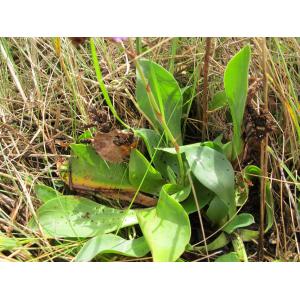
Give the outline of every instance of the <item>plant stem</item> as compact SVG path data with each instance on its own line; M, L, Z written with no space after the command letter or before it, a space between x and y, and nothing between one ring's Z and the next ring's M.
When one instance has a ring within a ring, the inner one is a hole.
M258 253L258 257L259 261L263 261L264 255L263 251L264 245L264 217L265 213L266 195L266 183L268 163L267 151L268 139L268 132L265 137L261 142L260 157L260 162L262 175L260 189L260 223L259 234ZM268 87L267 70L266 47L266 39L262 38L261 42L262 54L262 58L263 80L263 87L264 111L268 113Z
M142 52L142 44L141 37L137 37L136 40L136 49L137 55L140 55Z
M200 108L202 104L202 119L203 123L202 128L202 140L205 140L207 136L207 127L208 117L207 113L208 109L208 80L209 64L210 60L211 44L212 38L208 37L206 39L206 44L204 60L203 73L203 92L202 99L201 103L198 103L198 119L200 120L201 119L200 112Z

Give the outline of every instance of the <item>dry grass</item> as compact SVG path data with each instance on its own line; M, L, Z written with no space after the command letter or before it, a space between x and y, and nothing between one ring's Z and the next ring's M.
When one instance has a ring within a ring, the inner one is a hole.
M91 105L104 106L92 64L88 45L75 48L67 38L61 38L61 49L57 47L57 40L46 38L15 38L1 39L0 50L0 260L13 261L45 261L62 260L71 261L74 257L74 250L80 243L76 241L59 241L53 244L42 235L37 236L25 226L40 204L35 196L33 188L38 181L62 191L66 189L57 174L57 163L60 156L69 157L69 151L65 144L74 142L83 131L85 125L89 124L88 110ZM300 47L299 40L292 38L273 39L267 39L267 64L269 84L269 109L278 128L269 136L268 175L272 183L272 191L275 201L275 224L271 235L265 236L266 260L271 261L276 259L286 261L299 260L299 214L296 208L299 204L300 134L300 107L299 103L300 87ZM96 45L105 83L121 119L135 127L141 123L140 115L134 105L135 93L135 71L130 57L126 56L121 45L97 38ZM195 86L194 100L202 99L203 75L203 60L205 49L205 38L179 38L176 54L171 53L171 38L146 38L142 40L146 51L143 55L168 68L174 61L174 74L181 87L188 85ZM254 38L213 38L212 49L208 78L208 100L217 92L222 89L223 72L228 61L243 45L250 42L253 52L251 66L251 76L262 77L261 51L259 39ZM212 139L221 133L230 136L231 128L226 116L226 112L224 110L208 114L208 138ZM201 120L197 120L193 104L192 110L187 122L186 139L192 141L201 140ZM1 236L23 238L22 244L9 251L1 251ZM256 260L256 244L248 252ZM128 258L108 256L108 260L128 260ZM264 91L259 91L257 101L261 103ZM205 260L205 258L193 256L192 260Z

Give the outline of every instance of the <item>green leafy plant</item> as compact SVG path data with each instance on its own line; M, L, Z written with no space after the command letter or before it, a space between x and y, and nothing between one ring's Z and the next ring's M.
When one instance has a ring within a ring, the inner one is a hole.
M37 210L37 218L30 221L32 230L37 230L41 227L49 237L58 238L64 237L81 239L88 238L76 256L76 261L87 261L102 253L114 253L134 257L142 257L150 251L154 261L177 261L189 245L191 234L191 227L188 215L200 209L204 217L222 233L205 248L209 251L215 250L231 242L235 251L224 256L219 261L237 260L246 262L247 258L243 242L257 237L255 233L243 228L255 223L252 215L245 213L238 214L237 208L244 203L247 198L236 197L237 191L233 167L228 157L233 160L239 155L242 149L241 128L248 87L247 81L250 58L250 47L246 46L230 60L224 75L225 92L220 92L211 107L215 109L224 105L225 101L229 106L233 122L233 140L224 145L219 140L183 145L182 123L183 119L183 92L172 74L161 66L150 60L142 59L136 61L137 72L136 95L137 106L153 128L133 128L134 133L145 143L147 153L143 153L136 149L131 152L129 163L109 163L102 159L90 145L78 144L71 145L72 158L60 168L62 179L73 188L94 191L106 189L131 193L131 202L126 211L105 206L83 197L62 195L48 187L40 185L36 187L36 195L44 204ZM113 106L103 81L94 42L91 38L91 53L98 81L105 100L115 117L126 128L130 128L120 118ZM142 191L154 198L158 197L156 207L132 209L132 205ZM137 238L124 238L120 229L138 225L143 236ZM192 248L202 252L204 246ZM273 225L270 220L266 228ZM83 134L84 138L93 132Z
M233 139L230 145L231 151L231 158L234 159L241 153L242 149L242 141L241 137L242 131L242 124L243 118L246 102L248 90L248 75L250 59L251 53L250 46L246 46L236 54L229 62L226 68L224 75L224 84L226 96L230 110L233 122Z

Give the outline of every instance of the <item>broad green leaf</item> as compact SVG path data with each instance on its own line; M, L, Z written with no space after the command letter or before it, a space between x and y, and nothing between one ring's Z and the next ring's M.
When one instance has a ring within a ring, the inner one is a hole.
M157 150L157 155L154 160L154 164L156 168L161 174L164 178L170 180L175 177L176 179L179 173L179 168L177 156L163 151ZM172 171L169 170L171 169Z
M224 247L230 243L231 239L226 233L222 232L217 238L207 245L207 250L209 251L213 251ZM258 237L258 233L259 232L250 230L244 229L238 229L239 236L241 240L247 242L254 239L255 241ZM244 250L243 245L240 241L236 241L236 247L240 246L239 251L240 251ZM195 250L200 250L201 252L205 251L205 246L201 246L199 247L194 247Z
M244 242L247 242L253 240L257 240L259 236L259 232L257 231L245 229L239 229L238 232L239 235Z
M216 137L213 141L213 142L221 148L223 148L223 144L224 146L223 142L222 144L223 134L220 134L220 135Z
M235 191L235 201L237 206L239 207L244 205L248 199L249 191L249 189L247 183L246 183L243 178L237 185Z
M202 145L200 146L205 147L209 147L223 154L224 154L224 152L221 146L217 143L213 141L207 141L200 144Z
M159 156L159 160L156 164L157 169L158 169L163 176L165 178L169 178L170 181L173 182L173 176L171 176L170 172L165 172L170 168L172 169L174 173L178 175L179 173L179 168L178 164L177 153L174 147L167 147L163 148L155 148L158 150ZM197 143L181 146L179 148L179 153L183 154L184 153L193 149L198 149L198 148L206 146L211 148L221 153L223 153L222 149L216 143L212 142L208 141L210 142Z
M167 166L166 170L167 168L168 178L170 183L175 184L177 183L177 178L176 174L170 166Z
M233 143L234 142L230 141L228 142L224 144L223 144L222 148L223 152L229 160L233 160L231 159L235 156L233 154L233 150L232 147Z
M178 145L182 143L181 130L182 104L182 94L179 86L172 74L158 64L146 59L140 59L139 63L143 73L147 80L161 113L165 118L167 124L172 134L177 141ZM137 102L140 108L150 120L155 128L162 133L163 129L149 101L146 89L141 79L141 76L137 70L137 81L136 94Z
M48 186L41 184L36 184L34 188L35 189L35 193L37 197L40 201L44 203L52 199L62 196L62 194L54 189Z
M198 180L206 187L215 193L224 203L227 207L229 211L229 216L232 216L235 212L234 183L234 172L232 167L230 163L225 156L225 155L209 147L199 147L197 148L192 148L185 151L187 161L193 173Z
M144 237L132 240L127 240L113 234L105 234L96 236L88 241L84 245L76 256L75 261L80 262L84 262L90 261L97 255L107 253L113 253L126 256L135 257L142 257L146 255L150 251Z
M91 237L100 234L109 233L115 231L120 225L120 228L138 224L135 211L133 210L126 211L110 208L85 198L76 196L61 196L48 201L39 208L37 212L37 221L42 227L45 232L52 237ZM29 223L29 227L34 230L38 230L38 227L34 219L31 219Z
M221 153L223 153L222 147L219 146L219 144L212 141L207 141L205 142L195 143L187 145L181 146L179 146L179 153L184 153L193 149L196 149L200 147L205 147L203 146L209 147ZM177 153L174 147L167 147L163 148L157 148L157 150L172 154L174 155L177 154Z
M163 147L165 146L164 141L161 136L161 135L154 131L154 130L142 128L142 129L135 130L135 133L142 138L147 148L149 155L153 159L153 163L155 167L161 174L165 179L169 179L169 173L168 168L171 168L174 172L178 170L178 162L177 158L164 152L159 150L161 146Z
M207 205L215 196L215 194L204 186L196 179L192 176L193 185L195 190L196 196L198 203L199 208L201 209ZM188 214L190 214L197 211L197 206L194 198L194 194L190 192L190 194L187 200L186 200L181 203L183 207Z
M221 233L217 238L207 245L207 249L208 251L212 251L225 247L228 243L229 245L230 240L225 233ZM202 246L198 247L194 247L195 250L199 250L202 252L206 250L206 248L205 246Z
M158 194L162 187L164 183L164 181L161 175L148 161L139 150L135 149L131 152L129 164L129 179L131 184L137 189L141 184L140 190L147 193L154 194Z
M217 196L216 195L209 205L209 207L206 212L206 214L210 221L214 224L222 225L226 220L226 217L228 212L228 208L222 200Z
M212 111L220 109L224 107L228 104L227 99L226 92L224 91L219 91L221 92L217 92L213 97L212 101L209 102L208 107L210 111Z
M156 151L155 148L161 147L162 146L166 146L164 145L164 141L161 137L161 135L154 131L154 130L146 128L142 128L135 130L135 134L136 134L142 138L147 148L147 151L152 159Z
M232 117L233 123L233 134L234 132L233 141L233 155L232 159L234 159L241 153L242 149L242 141L241 137L242 133L242 124L243 118L246 102L248 90L248 77L250 58L251 54L251 50L249 44L242 49L231 59L227 65L224 75L224 85L228 103Z
M219 257L214 261L216 262L240 262L239 257L236 252L232 252L225 254Z
M202 144L203 143L193 143L195 144L191 144L182 146L179 147L179 153L183 153L191 149L195 149L199 148ZM177 153L174 147L167 147L163 148L157 148L157 150L158 150L172 154L177 154Z
M267 221L266 223L265 232L269 231L269 229L273 227L274 221L274 200L272 194L271 184L269 180L267 178L266 180L266 217ZM254 165L250 165L245 168L243 173L244 173L245 178L251 180L253 174L254 175L261 176L261 169L258 167Z
M226 233L230 234L236 230L238 228L245 227L255 223L254 219L252 215L248 213L242 213L240 214L235 216L223 229Z
M90 190L105 189L120 189L130 191L134 191L135 189L129 180L129 175L127 163L121 163L119 164L106 162L98 155L91 145L77 144L71 144L72 156L68 163L69 172L65 172L61 174L64 180L68 184L72 184L72 187L77 188ZM71 172L71 179L70 177Z
M191 234L191 230L188 216L183 208L173 197L168 194L168 185L165 185L161 191L159 200L156 208L140 210L137 213L139 223L145 238L150 248L154 261L176 261L185 250L185 248L189 241Z
M261 174L261 169L258 167L254 165L250 165L246 166L243 172L246 179L251 180L253 175L257 175L260 176Z
M168 184L165 188L166 192L176 200L176 201L181 202L187 199L191 192L191 187L192 186L188 185L185 187L180 186L182 185L174 184Z

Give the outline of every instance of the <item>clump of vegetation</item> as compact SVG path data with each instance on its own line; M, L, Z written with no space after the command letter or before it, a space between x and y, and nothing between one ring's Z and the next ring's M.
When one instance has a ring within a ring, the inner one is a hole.
M299 260L298 234L299 230L299 139L299 54L299 42L295 39L212 39L176 38L170 39L80 38L56 39L1 39L1 109L0 230L0 251L2 260L41 261L129 261L250 261Z

